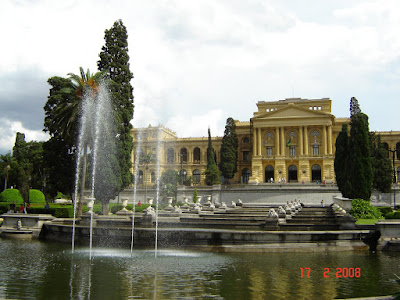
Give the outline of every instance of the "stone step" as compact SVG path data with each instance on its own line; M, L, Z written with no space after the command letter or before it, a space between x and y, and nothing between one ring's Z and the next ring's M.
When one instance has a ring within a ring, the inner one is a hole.
M320 231L339 230L339 225L335 224L322 224L318 225L314 224L279 224L280 230L293 231Z

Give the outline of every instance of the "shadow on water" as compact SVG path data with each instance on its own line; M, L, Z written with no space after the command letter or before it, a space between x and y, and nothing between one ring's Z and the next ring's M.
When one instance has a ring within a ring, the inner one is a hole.
M389 295L399 290L394 280L394 274L400 274L400 253L339 252L325 253L245 253L237 254L168 250L159 249L155 260L154 250L134 250L132 255L129 249L115 249L97 248L92 250L92 261L88 259L90 254L88 248L77 247L73 255L67 245L48 242L0 239L0 298L9 299L153 299L184 299L203 298L226 299L329 299ZM360 276L352 278L337 278L337 268L360 268ZM305 271L302 278L300 268L310 268L309 277Z

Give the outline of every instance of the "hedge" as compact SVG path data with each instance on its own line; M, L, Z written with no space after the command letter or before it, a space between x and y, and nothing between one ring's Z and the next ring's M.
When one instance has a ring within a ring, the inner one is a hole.
M385 218L387 214L391 212L393 212L393 211L392 207L387 206L385 207L378 207L378 209Z
M388 219L400 219L400 211L396 211L398 212L390 212L385 215L385 218Z
M10 203L14 201L15 204L21 204L23 203L23 199L18 189L7 189L0 193L0 202L6 202ZM33 204L34 203L40 203L45 204L45 197L43 193L39 190L35 189L30 189L29 194L29 202Z

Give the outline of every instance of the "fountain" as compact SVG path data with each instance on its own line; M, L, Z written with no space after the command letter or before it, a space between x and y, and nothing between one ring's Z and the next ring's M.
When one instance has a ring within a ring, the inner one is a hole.
M135 213L135 208L137 191L137 187L139 180L139 172L140 156L140 152L142 140L142 131L139 131L137 138L137 143L135 157L134 180L133 202L133 204L132 223L131 242L131 248L130 246L131 255L133 254L134 238L134 233Z
M98 87L97 93L94 93L92 89L86 89L82 101L80 116L80 122L76 166L75 190L74 197L74 207L73 228L71 248L74 253L77 202L78 196L78 190L80 190L79 201L83 201L84 179L86 176L86 160L89 148L91 151L91 190L90 197L87 198L90 218L90 240L89 244L90 254L92 249L93 221L93 209L94 201L96 196L103 196L108 197L104 190L110 188L107 184L108 179L106 179L107 174L115 170L108 168L113 164L112 155L108 155L116 148L114 142L116 134L113 118L113 112L109 95L106 84L103 82ZM99 180L99 187L95 186Z

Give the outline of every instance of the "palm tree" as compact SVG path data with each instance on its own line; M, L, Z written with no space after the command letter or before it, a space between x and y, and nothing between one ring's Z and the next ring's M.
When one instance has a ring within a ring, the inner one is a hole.
M94 96L98 93L99 89L99 84L101 80L102 80L104 76L104 72L90 73L90 71L88 68L86 74L84 71L82 67L80 67L80 76L72 73L68 73L69 76L71 81L75 88L75 93L81 100L85 95L85 93L90 92L92 96Z
M88 68L86 74L81 66L80 69L80 76L72 73L68 73L71 86L62 88L59 92L65 96L65 101L59 102L54 113L54 119L57 124L55 127L59 128L61 137L71 145L76 145L76 139L78 132L81 109L86 95L90 95L94 100L99 91L99 85L103 77L103 72L91 73ZM83 201L82 202L85 183L87 164L87 156L88 148L92 141L87 141L85 145L83 145L84 152L83 157L83 170L81 180L81 187L78 205L78 215L82 214ZM94 136L89 134L88 136Z
M7 189L9 173L11 166L14 162L14 159L10 152L8 152L8 153L4 155L0 155L0 161L4 168L5 182L4 186L4 190Z

